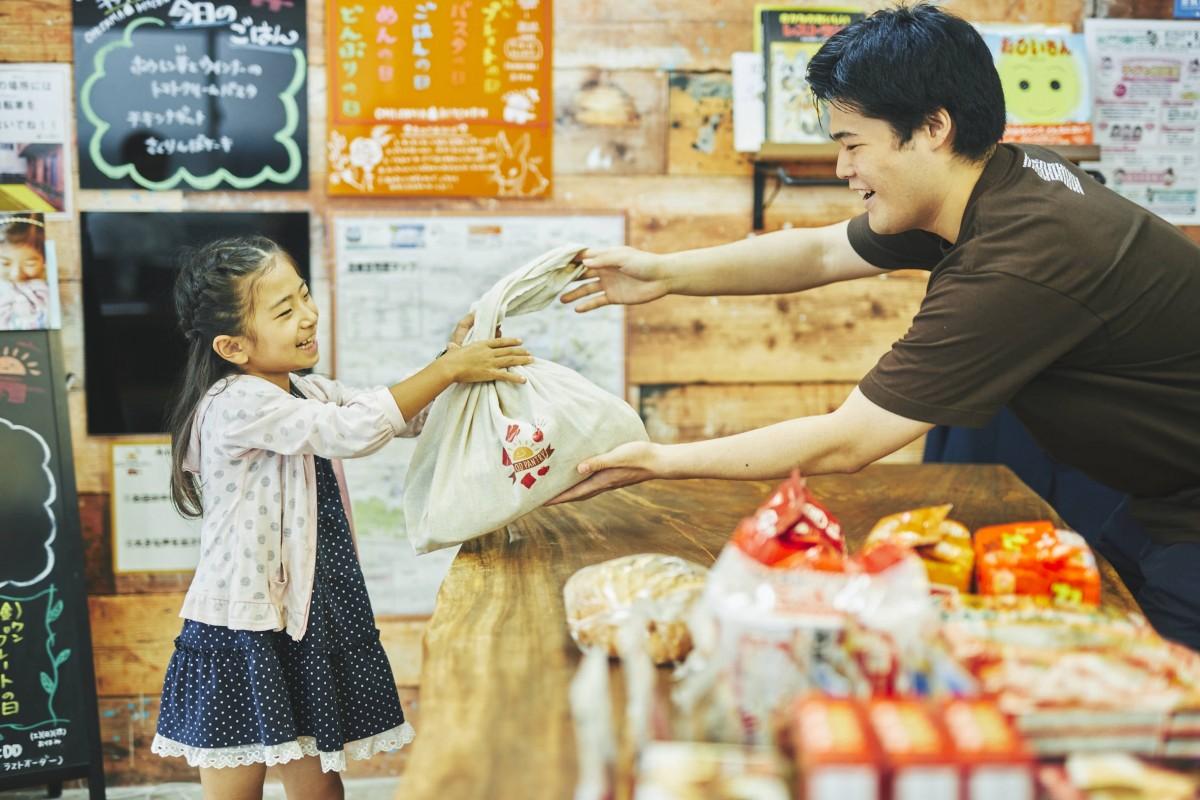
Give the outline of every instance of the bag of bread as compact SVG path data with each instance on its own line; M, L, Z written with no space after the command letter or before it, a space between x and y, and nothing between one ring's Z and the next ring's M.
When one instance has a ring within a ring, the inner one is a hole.
M886 543L913 550L921 558L931 584L951 587L963 593L970 590L975 558L970 531L963 524L947 518L953 506L947 504L904 511L884 517L875 524L864 543L864 552Z
M451 385L431 405L405 480L404 504L407 533L416 553L424 553L464 542L493 531L535 509L584 479L574 469L584 459L606 452L622 444L649 439L639 415L626 403L565 366L539 359L528 365L510 368L526 379L525 383L494 382ZM566 245L550 251L502 279L475 304L475 323L464 343L489 338L506 317L542 310L584 271L577 260L583 246Z
M704 567L681 558L660 554L637 554L607 561L583 568L568 578L563 591L567 618L571 636L583 650L598 646L612 656L619 655L619 633L623 625L633 624L646 626L646 650L657 665L681 660L691 651L692 639L686 620L693 605L703 591L708 570Z

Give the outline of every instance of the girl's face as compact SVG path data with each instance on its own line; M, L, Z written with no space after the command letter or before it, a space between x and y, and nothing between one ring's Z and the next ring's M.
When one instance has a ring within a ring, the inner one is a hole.
M308 286L287 258L276 258L254 282L251 312L247 324L249 336L218 337L214 343L221 355L239 365L243 372L265 378L284 389L288 389L288 372L314 367L319 357L316 339L318 312ZM230 352L222 352L222 338L234 347Z
M5 242L0 242L0 277L4 278L13 282L45 278L45 267L43 254L36 248L27 244L13 244Z

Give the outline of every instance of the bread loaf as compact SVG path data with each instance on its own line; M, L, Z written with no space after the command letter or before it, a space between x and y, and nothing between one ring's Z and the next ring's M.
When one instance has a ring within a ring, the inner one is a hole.
M573 574L564 587L566 614L571 635L581 649L596 646L606 649L610 656L618 656L618 632L622 625L641 618L646 626L648 652L656 664L682 660L691 651L692 641L686 620L692 605L702 593L707 574L707 568L681 558L660 554L638 554L615 559L586 567Z

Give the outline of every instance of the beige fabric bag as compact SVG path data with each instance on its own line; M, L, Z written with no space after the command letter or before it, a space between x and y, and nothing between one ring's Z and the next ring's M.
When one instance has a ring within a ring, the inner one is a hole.
M512 368L527 379L525 384L500 382L452 385L432 403L408 471L404 502L407 533L417 554L433 551L489 533L528 513L582 480L575 468L583 460L628 442L649 439L640 417L629 405L570 369L538 358L532 365ZM566 244L548 252L502 279L476 304L476 322L465 343L488 338L506 317L542 310L584 271L575 260L584 247Z

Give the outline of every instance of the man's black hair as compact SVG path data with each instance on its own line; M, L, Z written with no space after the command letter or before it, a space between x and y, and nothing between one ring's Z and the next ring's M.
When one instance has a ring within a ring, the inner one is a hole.
M818 102L826 102L849 111L888 122L902 145L910 140L915 129L942 107L954 120L953 152L974 162L983 159L1003 136L1006 117L1002 86L990 51L977 30L963 19L924 3L877 11L834 34L810 60L806 77Z

